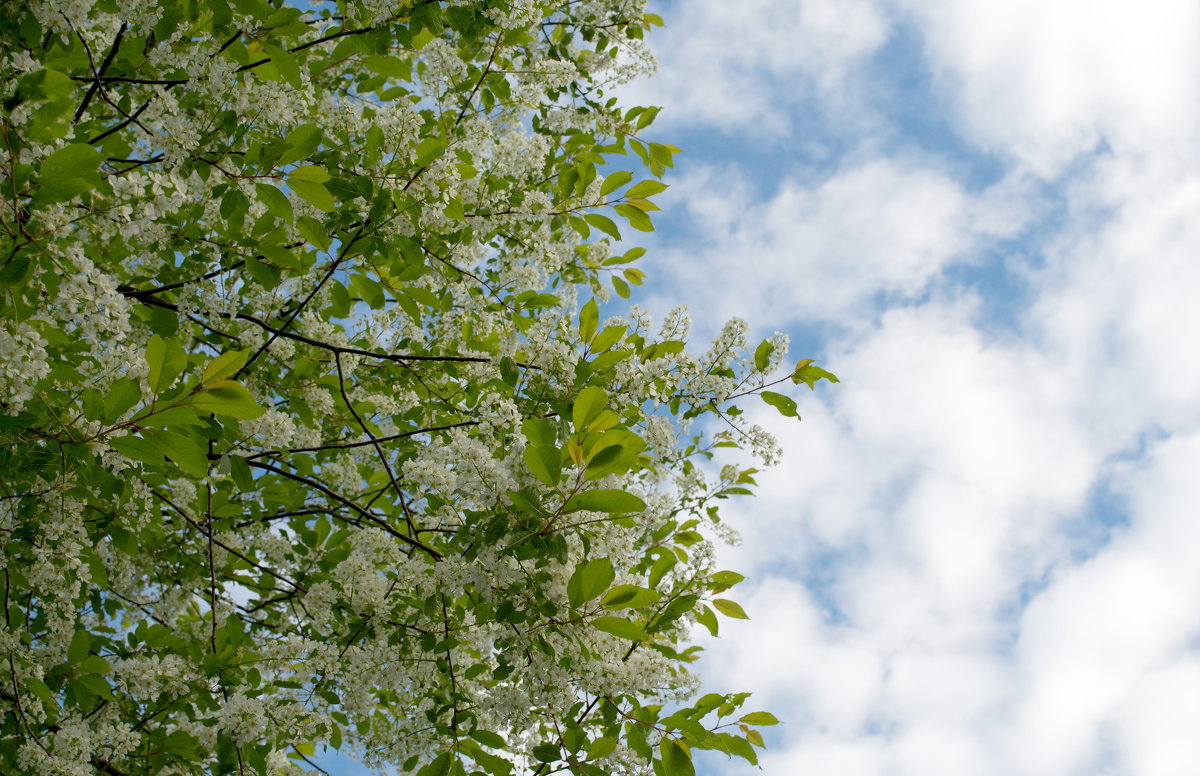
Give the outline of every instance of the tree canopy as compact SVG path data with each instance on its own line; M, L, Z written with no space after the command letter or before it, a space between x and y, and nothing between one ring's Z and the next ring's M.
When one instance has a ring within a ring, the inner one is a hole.
M309 772L323 747L345 750L372 766L425 775L692 774L692 750L713 749L754 761L771 714L744 709L745 693L695 695L691 629L746 615L725 592L743 578L713 565L721 499L751 491L755 469L710 462L719 447L739 447L773 463L774 440L744 419L736 401L755 394L793 417L796 402L769 386L835 378L806 360L776 379L788 342L779 334L748 350L746 323L731 320L706 350L688 347L688 314L676 310L656 327L642 310L604 317L644 277L622 236L653 229L651 212L677 148L647 137L656 109L618 106L608 91L653 67L642 37L662 21L636 0L342 0L302 9L278 0L38 0L0 4L3 147L0 151L0 540L4 620L0 635L0 772L15 774L276 774Z

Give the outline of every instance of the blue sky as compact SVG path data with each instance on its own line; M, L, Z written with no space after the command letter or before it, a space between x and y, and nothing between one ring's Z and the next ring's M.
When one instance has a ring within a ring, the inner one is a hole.
M763 478L760 496L728 510L744 541L722 551L723 564L748 574L739 595L753 619L708 642L701 670L712 690L748 690L786 722L772 734L761 772L773 774L1039 776L1200 773L1200 524L1195 513L1200 493L1200 260L1200 6L1193 1L1055 0L661 0L651 5L668 23L650 39L660 74L623 90L626 103L663 105L654 138L682 147L644 267L651 278L639 301L661 314L679 302L692 306L698 335L711 334L731 315L742 316L761 335L789 332L795 357L815 356L844 382L800 397L803 423L783 422L767 408L755 409L785 447L784 463ZM701 763L704 776L739 776L759 771L718 757Z

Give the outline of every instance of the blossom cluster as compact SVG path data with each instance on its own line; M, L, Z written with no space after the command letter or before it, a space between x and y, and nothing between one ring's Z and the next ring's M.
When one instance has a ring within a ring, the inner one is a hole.
M35 0L0 8L0 89L7 104L1 165L9 190L0 273L0 559L5 590L0 655L10 670L0 697L0 772L18 774L304 773L314 744L349 751L373 767L415 772L649 774L701 747L755 759L756 733L747 723L727 731L744 694L696 701L691 630L742 614L724 594L741 576L714 567L713 537L728 537L716 507L753 484L751 470L710 468L716 446L741 446L770 463L778 455L769 433L744 423L734 401L763 390L787 351L777 335L750 356L747 323L731 320L705 353L690 349L687 311L673 311L656 330L644 310L600 322L597 302L629 294L640 249L615 254L622 230L646 230L675 147L649 140L654 110L619 108L606 91L654 67L642 35L661 22L640 0L344 1L303 9L272 0L165 3ZM599 173L610 156L640 158L647 173Z

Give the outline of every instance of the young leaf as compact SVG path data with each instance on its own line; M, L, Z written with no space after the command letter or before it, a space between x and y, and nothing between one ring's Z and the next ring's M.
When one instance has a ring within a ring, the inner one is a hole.
M755 369L760 372L765 372L769 365L771 356L775 349L774 344L768 340L763 340L758 346L754 353L754 357Z
M236 382L229 380L219 380L209 385L189 399L187 403L199 410L246 420L257 418L265 412L265 408L258 406L246 388Z
M599 558L578 564L567 584L568 599L572 607L577 607L601 595L609 586L615 578L615 574L611 560L607 558Z
M639 608L652 605L661 599L661 595L653 590L633 585L618 585L607 592L600 603L608 609Z
M608 395L603 389L596 386L587 386L578 393L572 408L572 419L575 429L579 431L586 429L589 423L603 411L608 400ZM581 321L581 331L584 326Z
M650 218L640 209L628 204L620 204L615 206L614 210L619 214L625 217L633 228L646 232L653 232L654 228Z
M531 473L546 485L552 487L558 484L561 478L561 454L557 447L527 445L523 452L523 457Z
M88 144L76 143L66 146L49 155L41 164L38 184L33 199L33 206L69 200L92 189L102 181L98 169L101 158L100 152Z
M829 372L812 364L812 359L805 359L799 363L793 373L792 378L793 382L797 384L802 383L808 385L811 389L815 390L815 383L820 380L824 379L832 383L840 382L836 376Z
M631 172L623 170L618 170L605 177L600 190L600 195L604 197L629 182L633 177Z
M212 360L203 371L201 378L201 383L208 384L231 377L239 371L247 362L250 354L250 350L232 350L224 353Z
M668 185L656 180L649 179L642 181L635 185L625 192L624 197L628 199L637 198L643 198L660 193L669 187Z
M326 212L332 211L336 206L334 198L323 184L311 182L304 179L289 180L290 187L303 199L319 209Z
M146 358L149 368L148 381L151 389L158 395L172 385L187 364L187 357L181 345L174 339L165 340L158 335L152 335L146 345Z
M623 639L642 641L650 638L643 629L628 619L618 617L606 616L592 620L592 625L597 629Z
M598 213L589 213L584 216L585 221L615 239L620 240L621 236L615 223L608 217Z
M714 599L710 602L717 610L728 617L739 619L749 619L741 605L734 601L727 599Z
M286 195L273 185L262 183L256 183L255 187L260 199L267 208L268 212L285 221L290 222L294 220L294 212L291 204Z
M777 409L784 417L798 417L797 412L797 405L795 401L786 395L770 391L761 391L759 394L763 401Z
M689 752L678 739L663 739L660 745L660 755L662 759L664 776L695 776L695 768Z
M586 344L590 342L596 331L598 325L599 315L598 308L593 298L587 302L581 309L579 315L579 332L581 341Z
M640 512L646 509L646 503L641 499L625 491L612 489L597 489L579 493L569 499L562 508L562 513L569 513L583 510L608 513L627 513Z

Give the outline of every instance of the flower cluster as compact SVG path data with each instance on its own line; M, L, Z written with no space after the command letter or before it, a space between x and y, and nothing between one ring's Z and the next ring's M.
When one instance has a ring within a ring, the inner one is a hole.
M597 301L630 294L641 249L613 254L623 235L651 229L652 201L677 149L650 139L654 109L620 109L606 92L654 65L642 37L661 21L638 0L388 2L341 0L306 9L276 0L162 2L37 0L0 6L0 89L6 105L0 161L10 202L0 216L0 550L5 602L0 647L9 677L0 693L0 773L298 774L313 743L349 751L373 767L429 774L647 774L708 748L755 760L756 731L729 725L745 695L707 696L694 702L692 629L741 612L724 592L741 577L714 567L712 537L725 537L717 506L752 485L752 470L710 471L716 447L741 446L773 462L774 440L743 421L736 400L765 391L788 346L778 334L749 354L747 324L732 320L705 353L690 348L687 311L672 311L657 329L641 309L600 322ZM606 161L621 154L645 164L637 176Z

